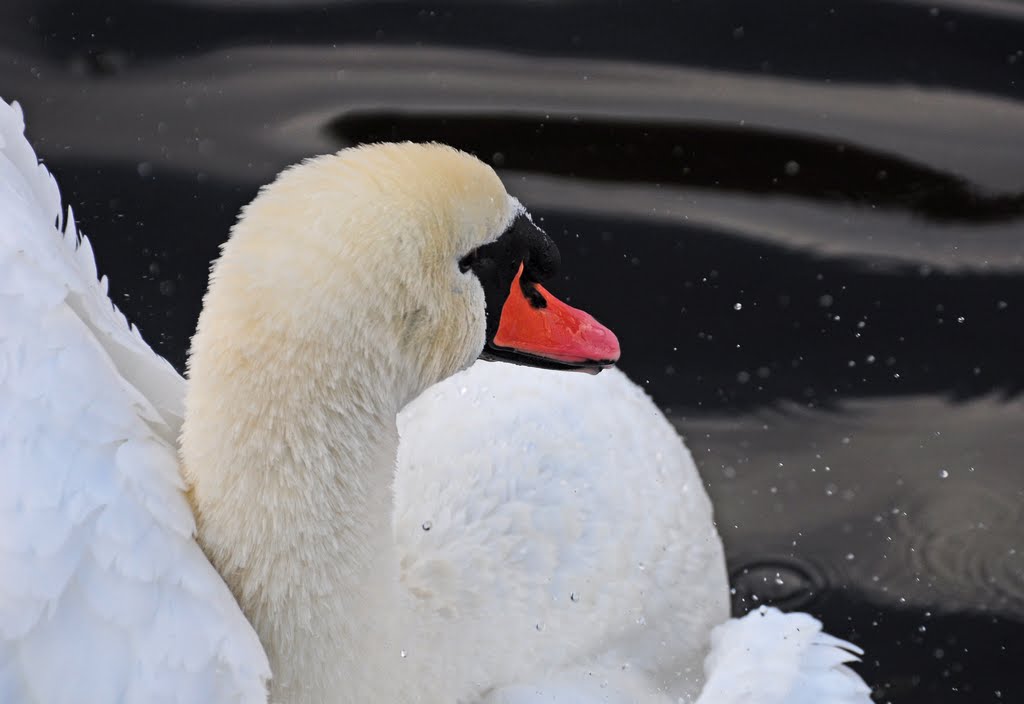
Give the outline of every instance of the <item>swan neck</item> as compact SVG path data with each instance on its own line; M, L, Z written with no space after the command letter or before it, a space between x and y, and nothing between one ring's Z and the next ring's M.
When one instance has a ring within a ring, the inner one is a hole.
M393 618L398 579L391 521L394 470L397 452L396 403L383 374L366 376L367 365L355 365L363 374L342 369L317 377L299 360L242 375L207 369L202 353L194 353L182 447L200 544L232 590L267 651L272 667L271 701L336 701L331 693L357 690L355 664L368 661L386 663L402 649L394 644Z

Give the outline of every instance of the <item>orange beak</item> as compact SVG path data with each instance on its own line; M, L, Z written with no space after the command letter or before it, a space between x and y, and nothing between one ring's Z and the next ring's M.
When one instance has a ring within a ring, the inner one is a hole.
M494 346L539 358L572 366L589 367L604 367L613 365L620 357L620 346L615 334L587 313L572 307L557 299L538 284L520 282L524 266L520 265L502 309L498 329L493 339Z

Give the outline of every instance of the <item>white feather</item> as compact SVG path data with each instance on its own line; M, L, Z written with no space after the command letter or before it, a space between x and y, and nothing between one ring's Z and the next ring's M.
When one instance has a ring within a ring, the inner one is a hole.
M191 537L195 526L183 492L174 446L181 421L185 381L140 338L106 297L106 281L98 281L92 250L87 239L78 240L70 208L64 219L58 188L25 139L20 107L0 102L0 428L0 484L5 488L0 501L0 700L7 702L264 702L268 667L259 641L224 584Z
M739 619L733 619L717 627L711 634L712 649L705 664L707 681L697 704L871 704L870 689L845 663L858 661L862 651L854 645L824 633L818 620L805 613L785 614L774 608L762 607Z
M480 630L505 638L516 622L537 656L532 672L548 663L548 674L493 689L483 700L487 704L676 704L695 701L704 704L869 704L868 688L844 663L856 660L857 648L821 632L821 624L811 616L763 609L740 619L728 619L728 591L721 545L697 467L675 431L646 393L615 368L595 377L486 363L479 363L427 391L400 415L399 475L396 484L395 529L406 583L435 607L479 614ZM493 657L513 659L519 648L464 632L451 635L478 644L473 657L482 663Z

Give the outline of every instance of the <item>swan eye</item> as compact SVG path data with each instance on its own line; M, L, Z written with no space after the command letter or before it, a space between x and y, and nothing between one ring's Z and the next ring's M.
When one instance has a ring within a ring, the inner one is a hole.
M478 249L475 249L463 257L459 261L459 268L462 273L469 272L478 259Z

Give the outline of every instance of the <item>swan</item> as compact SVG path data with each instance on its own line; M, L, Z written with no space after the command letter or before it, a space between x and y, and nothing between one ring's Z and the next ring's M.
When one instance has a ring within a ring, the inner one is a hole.
M729 621L724 566L707 499L684 446L647 397L614 369L595 377L483 362L458 375L478 356L559 370L605 368L619 356L615 336L586 314L561 304L538 284L558 267L558 252L487 166L460 152L436 145L376 145L315 159L286 171L246 207L215 267L189 361L189 385L145 343L108 299L87 239L79 237L54 182L26 141L19 106L0 101L0 483L0 702L252 702L278 702L669 702L795 701L797 691L825 691L833 702L866 702L864 685L844 666L858 651L824 634L810 616L767 610ZM602 470L609 456L623 463L624 479ZM507 410L486 423L483 402Z

